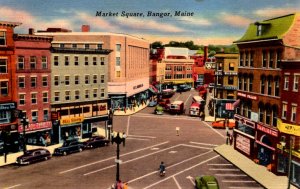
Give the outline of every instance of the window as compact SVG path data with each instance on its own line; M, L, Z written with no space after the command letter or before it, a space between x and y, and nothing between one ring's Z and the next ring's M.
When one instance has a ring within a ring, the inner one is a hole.
M231 62L229 64L229 69L230 71L234 71L235 63Z
M253 67L254 65L254 58L253 60L254 56L254 51L250 51L250 67Z
M274 94L275 96L279 96L280 89L279 82L280 84L279 79L280 78L275 78L274 83L274 87L275 89Z
M300 75L294 75L293 91L296 92L298 92L299 85L299 81Z
M245 91L249 91L247 83L248 77L244 76L244 80L243 84L244 82L244 86L243 90Z
M70 100L70 91L65 91L65 100L68 101Z
M165 77L165 79L171 79L171 74L166 74Z
M288 90L289 88L289 76L285 75L287 76L284 76L284 90Z
M93 89L93 97L96 98L97 98L98 90L99 89Z
M72 44L72 48L77 48L77 44Z
M58 86L60 81L58 80L60 80L59 77L60 76L54 76L54 85L57 86Z
M282 119L286 119L287 115L287 105L288 104L284 103L282 105Z
M97 79L98 79L97 75L93 75L93 83L96 84L97 83Z
M268 78L267 85L267 94L270 95L272 94L272 83L271 78Z
M97 44L97 49L100 49L101 50L103 45L101 44Z
M78 85L80 82L79 76L77 75L75 75L75 85Z
M172 67L170 66L166 66L165 70L172 70Z
M266 107L266 124L271 125L272 124L271 121L271 110L269 106L267 109Z
M291 118L291 122L295 122L296 120L296 119L297 105L292 104Z
M65 85L70 85L70 76L65 76Z
M90 48L89 44L86 44L84 45L85 49L89 49Z
M54 66L58 66L59 64L59 57L58 56L54 56Z
M105 77L106 76L102 75L100 77L100 82L103 83L105 82Z
M105 65L105 64L104 61L105 63L105 58L103 57L100 58L101 64L101 65Z
M116 66L120 66L121 62L120 61L120 57L116 57Z
M48 92L43 92L42 97L43 95L42 99L43 97L43 103L48 103Z
M260 25L257 25L257 36L261 36L262 34L262 25L258 24Z
M85 84L90 84L90 76L89 75L85 75Z
M37 86L37 77L31 77L31 87L34 88Z
M65 56L64 58L65 66L68 66L69 64L69 56Z
M116 51L119 52L121 51L121 44L116 44Z
M8 96L8 81L1 81L0 84L0 93L1 91L0 95L3 96Z
M175 69L177 71L183 71L183 70L182 66L176 66Z
M79 100L80 98L80 92L81 91L77 90L75 92L75 100Z
M79 65L79 57L78 56L74 56L74 65L77 66Z
M32 111L31 114L32 118L32 122L37 122L38 120L38 111Z
M274 52L270 50L269 55L269 68L273 68L274 58L273 60L274 56Z
M186 74L186 78L192 78L192 74Z
M121 77L121 72L120 71L116 71L116 77Z
M0 74L4 74L8 73L7 64L7 60L5 59L0 59Z
M265 77L263 77L265 76L261 77L261 83L260 81L261 89L260 90L261 94L265 94Z
M89 90L85 90L85 98L88 99L90 94L90 91Z
M43 87L47 87L48 85L48 76L42 76L42 85Z
M48 68L47 63L47 57L46 56L42 56L42 69L47 69Z
M36 57L34 56L30 56L30 69L36 69Z
M241 90L242 90L242 81L243 77L241 76L239 76L238 81L238 89Z
M273 106L272 111L272 116L273 120L272 121L272 125L276 127L277 125L277 118L278 110L277 106Z
M18 77L18 84L19 88L25 88L25 77Z
M37 93L31 93L31 103L33 104L37 104Z
M23 56L19 56L18 59L18 65L17 69L20 70L24 70L25 68L24 57Z
M0 111L0 123L9 123L10 122L11 114L10 115L9 111Z
M60 45L60 48L64 48L65 46L66 45L62 43L58 45Z
M262 67L264 67L265 69L267 62L267 56L266 58L267 54L266 56L266 51L263 51L262 54Z
M186 66L186 70L188 71L192 70L191 66Z
M89 57L84 57L86 67L87 66L89 65Z
M277 50L276 53L276 68L280 68L281 64L281 60L282 52L281 50Z
M264 108L265 107L261 106L259 108L259 121L262 122L264 121Z
M19 105L25 105L25 94L19 94Z
M244 65L244 61L243 56L244 58L244 53L241 52L240 55L240 62L239 66L243 66Z
M245 66L249 66L249 52L246 52L245 55Z
M97 65L97 57L93 57L93 65Z
M4 31L0 31L0 46L5 46L6 44L6 32Z
M60 101L60 92L54 92L54 101L56 102Z
M100 92L101 97L104 97L105 95L105 90L106 89L102 88L101 87Z
M234 77L232 76L228 76L228 83L229 85L233 85L234 83Z
M250 75L249 78L249 91L252 92L253 86L253 75Z
M49 110L43 110L43 121L48 121L49 119Z

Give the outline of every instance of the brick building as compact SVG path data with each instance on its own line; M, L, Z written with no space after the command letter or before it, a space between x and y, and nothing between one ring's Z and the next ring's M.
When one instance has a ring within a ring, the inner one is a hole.
M279 110L281 105L280 94L280 87L283 81L281 74L281 65L283 60L292 60L299 59L300 55L299 45L300 45L299 37L300 19L299 14L291 14L275 18L257 22L251 24L242 38L235 42L238 46L240 53L240 57L238 75L238 88L237 95L240 102L235 118L238 124L235 130L234 128L235 149L239 151L250 158L263 165L268 166L274 173L278 172L277 167L278 166L276 149L279 142L279 132L277 128L277 120L280 115Z
M52 126L50 118L50 103L51 95L50 91L51 81L51 68L50 70L51 62L51 55L50 50L52 37L44 36L38 36L30 34L14 34L15 48L15 55L16 75L17 85L14 89L17 94L15 100L17 103L17 108L23 112L28 119L29 123L26 129L26 136L27 144L40 145L44 145L47 137L49 143L51 142L50 137ZM21 123L18 128L18 133L23 134L23 127Z
M6 145L10 144L10 150L17 151L19 150L17 126L18 125L18 121L16 117L13 113L16 108L16 102L15 100L16 94L14 90L16 87L15 63L14 50L14 45L13 36L15 27L20 25L21 23L12 22L0 21L0 140L2 144L0 147L4 149ZM0 151L1 155L3 152Z

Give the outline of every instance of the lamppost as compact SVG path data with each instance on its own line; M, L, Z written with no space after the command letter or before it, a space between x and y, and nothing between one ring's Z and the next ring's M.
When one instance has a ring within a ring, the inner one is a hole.
M292 153L293 139L290 135L289 151L288 166L288 184L287 189L290 189L290 183L291 177L290 179L291 175L291 165ZM281 143L283 149L285 148L286 144L286 142L284 141L279 142Z
M116 163L116 181L119 181L120 175L119 165L121 162L120 158L119 160L119 155L120 151L119 146L123 141L123 143L125 142L125 138L121 137L120 138L120 133L118 132L116 136L117 137L112 137L111 142L113 145L114 141L117 145L117 157L115 161Z
M26 118L26 114L23 114L22 120L23 130L23 149L24 155L27 150L26 145L26 134L25 136L26 132L26 126L28 126L29 122L30 121Z
M108 130L108 139L111 140L111 134L113 122L113 116L114 112L111 108L109 111L108 120L108 126L107 124Z

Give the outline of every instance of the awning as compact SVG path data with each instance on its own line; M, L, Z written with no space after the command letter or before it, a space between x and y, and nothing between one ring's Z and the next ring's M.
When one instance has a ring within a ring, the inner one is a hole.
M158 94L153 90L155 89L149 88L149 91L153 93L154 94Z

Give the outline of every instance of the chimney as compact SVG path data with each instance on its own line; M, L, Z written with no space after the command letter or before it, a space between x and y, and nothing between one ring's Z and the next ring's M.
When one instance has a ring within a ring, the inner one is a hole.
M208 56L208 46L204 46L204 64L207 60Z
M34 35L34 28L29 28L29 35Z
M90 26L88 25L82 25L81 29L83 33L84 32L90 32Z

